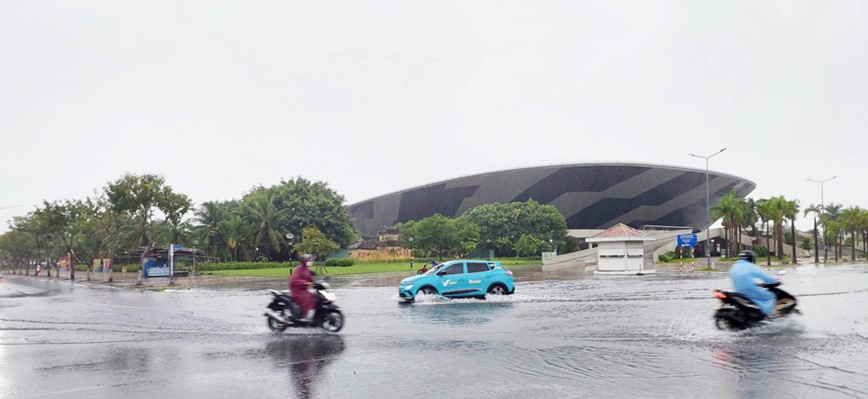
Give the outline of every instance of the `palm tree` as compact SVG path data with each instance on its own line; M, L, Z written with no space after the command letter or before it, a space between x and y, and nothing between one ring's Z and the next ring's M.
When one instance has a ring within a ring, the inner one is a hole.
M817 216L821 211L821 205L812 204L804 210L803 215L807 217L808 213L813 213L813 229L814 247L814 251L815 263L819 264L819 250L818 239L817 220Z
M779 260L783 260L783 249L784 245L783 238L783 220L785 216L785 213L788 208L788 201L782 196L769 198L769 207L771 220L773 221L774 231L776 243L776 254Z
M737 249L740 253L742 242L742 232L749 227L752 229L752 232L747 234L753 234L752 238L756 236L756 225L758 217L756 212L754 199L749 199L739 198L739 202L741 207L741 219L738 226Z
M727 242L727 257L732 257L732 244L735 239L736 227L740 226L742 217L744 211L743 198L737 197L733 191L731 191L723 196L715 206L711 208L712 214L714 219L723 219L725 238Z
M249 213L247 218L252 222L253 228L253 243L259 248L268 253L269 257L273 258L280 252L282 239L281 235L276 228L280 223L280 218L289 211L289 208L277 210L274 205L271 196L265 192L253 195L246 208Z
M856 245L857 233L860 227L860 219L863 212L861 208L850 206L842 212L840 217L841 219L843 229L847 231L851 234L851 261L855 262L856 258L855 245Z
M209 255L214 256L222 243L223 239L219 226L229 215L224 210L218 202L204 202L202 206L195 211L192 221L197 224L197 234Z
M796 243L797 240L796 235L795 224L795 220L799 212L799 207L798 200L794 200L790 201L789 200L785 202L783 210L783 215L790 221L792 238L792 260L793 264L797 264L797 260Z
M824 241L830 241L827 239L832 238L835 262L838 262L839 246L840 242L839 237L842 231L839 221L840 212L842 207L843 206L840 204L831 203L825 206L824 212L821 218L821 223L824 227ZM827 246L826 244L825 255L827 258Z
M238 261L238 250L245 244L247 239L250 235L249 226L239 215L231 215L231 216L220 222L218 226L219 234L225 241L233 261Z
M767 265L771 265L771 248L769 244L769 222L773 219L772 216L773 212L771 208L771 204L769 199L761 199L756 202L756 208L757 214L763 222L765 226L766 232L765 231L766 239Z
M863 250L863 254L868 255L868 210L863 210L860 217L860 230L862 237Z

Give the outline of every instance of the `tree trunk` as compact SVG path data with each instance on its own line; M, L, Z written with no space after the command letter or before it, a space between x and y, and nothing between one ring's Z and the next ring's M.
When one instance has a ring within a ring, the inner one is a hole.
M855 229L852 233L851 238L851 261L855 263L856 258L855 249L856 239L857 235Z
M791 221L791 227L792 241L793 239L792 246L792 261L794 265L797 264L796 240L795 222L794 219L792 220Z
M828 247L827 243L828 233L825 227L824 228L824 263L826 263L828 258Z
M741 226L736 226L737 235L736 246L737 253L740 253L742 248L741 249L742 244L741 243L742 235L742 231Z
M781 222L780 224L776 224L775 228L776 232L777 240L776 254L779 260L783 260L784 252L784 247L783 226Z
M769 245L769 224L770 223L766 222L766 235L767 261L767 265L771 267L771 248Z

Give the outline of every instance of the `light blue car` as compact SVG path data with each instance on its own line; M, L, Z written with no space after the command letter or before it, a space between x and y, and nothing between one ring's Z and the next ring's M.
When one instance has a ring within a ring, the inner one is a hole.
M509 295L514 293L513 273L499 262L475 260L454 260L436 266L421 275L405 278L399 283L399 296L406 301L413 301L418 293L438 295L451 298L470 297L485 298L486 294L493 295Z

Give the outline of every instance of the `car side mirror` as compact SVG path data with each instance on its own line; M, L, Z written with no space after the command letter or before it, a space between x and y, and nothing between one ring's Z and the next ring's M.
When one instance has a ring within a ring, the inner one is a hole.
M446 274L445 271L440 271L435 274L438 276L442 276Z

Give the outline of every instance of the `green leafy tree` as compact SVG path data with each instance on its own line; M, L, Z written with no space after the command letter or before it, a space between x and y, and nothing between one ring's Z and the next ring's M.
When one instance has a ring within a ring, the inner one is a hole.
M278 221L278 228L283 234L290 233L296 236L303 235L302 230L306 227L315 227L329 238L341 247L346 247L356 240L357 235L352 223L352 219L344 205L345 198L329 187L327 183L319 181L312 181L298 177L290 180L283 180L278 184L268 189L272 196L276 209L288 209L286 215Z
M308 253L314 255L318 259L322 259L327 255L335 251L340 248L339 244L331 240L323 233L315 227L307 227L302 230L302 241L295 247L299 253Z
M192 205L191 200L185 195L172 192L167 192L160 202L159 207L166 217L162 223L171 236L171 243L177 243L181 242L181 238L188 233L191 227L190 223L182 219L189 212Z
M523 234L515 244L515 248L516 252L520 255L533 255L537 253L540 249L542 245L542 241L528 234Z
M27 266L29 260L35 258L36 254L36 245L33 235L23 231L13 229L0 236L0 256L14 269L20 269Z
M525 202L516 202L504 204L488 204L477 206L464 213L460 218L467 220L479 227L480 238L479 242L487 245L491 243L499 253L510 254L514 252L515 245L522 235L530 235L538 238L541 242L546 243L551 241L552 245L561 248L566 248L567 224L562 214L553 205L545 205L533 200L529 200Z
M804 250L809 251L813 249L812 242L810 237L803 237L798 246Z
M468 253L478 245L480 237L479 228L471 222L462 218L454 219L438 214L416 221L409 221L398 225L401 235L401 245L406 248L423 251L436 254L441 260L451 254L462 256Z
M157 210L161 211L167 215L177 216L184 203L189 209L189 199L182 194L178 194L167 184L162 176L147 174L141 175L127 174L119 179L108 184L104 190L106 198L112 211L128 215L134 220L137 227L137 234L135 238L136 245L152 245L154 241L150 237L148 229Z

